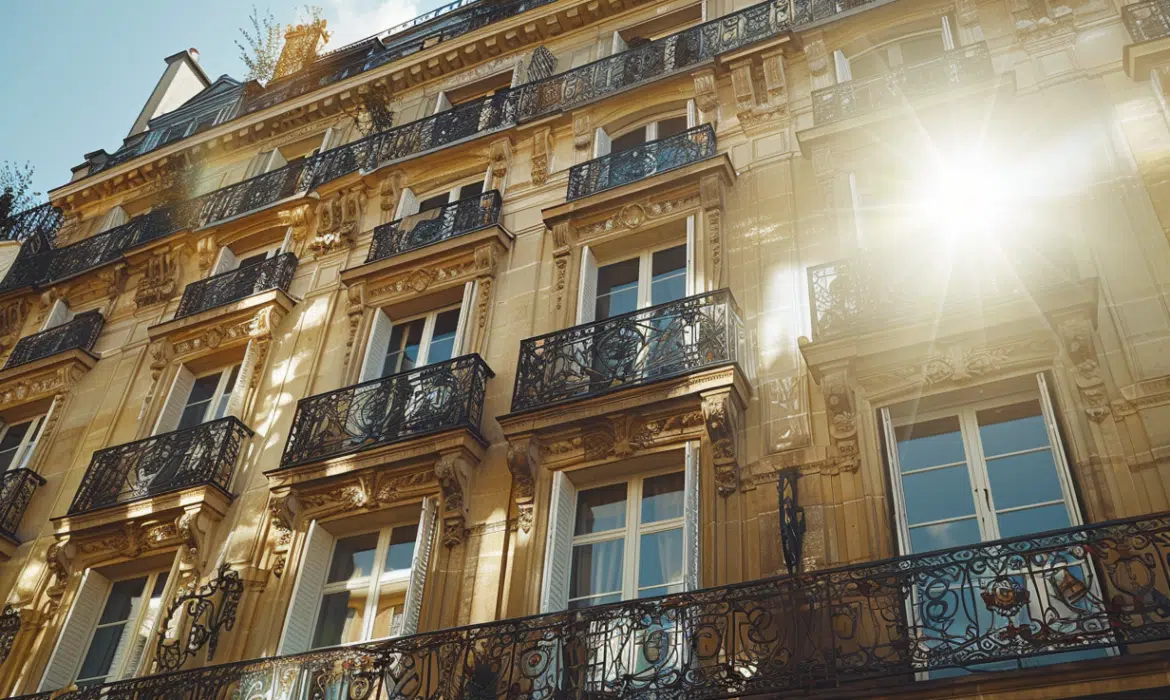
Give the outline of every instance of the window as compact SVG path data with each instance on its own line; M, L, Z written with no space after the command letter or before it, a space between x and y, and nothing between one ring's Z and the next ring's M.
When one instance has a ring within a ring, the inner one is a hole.
M575 485L565 472L554 473L553 494L542 596L542 613L681 592L699 587L698 527L699 517L699 443L688 443L683 451L663 456L668 463L676 459L673 466L660 467L631 479L611 483Z
M39 692L59 689L75 681L79 686L86 687L133 677L138 673L148 644L153 643L163 607L169 573L160 571L112 581L94 569L86 569L39 686Z
M418 525L403 525L364 534L340 538L335 543L314 630L312 649L389 637L397 633L401 628L406 589L409 581L418 532Z
M687 296L690 265L688 245L684 244L644 251L638 256L598 266L592 253L587 247L583 254L582 286L580 291L579 314L581 323L608 318L640 309L681 299Z
M400 199L395 218L400 219L417 214L437 209L460 200L478 196L484 192L484 177L457 185L449 190L445 190L425 197L420 201L409 188L405 188Z
M229 247L225 246L220 249L219 256L209 275L213 276L230 272L234 270L261 263L280 254L282 248L275 248L247 253L238 257Z
M465 285L463 303L438 309L427 313L393 321L385 309L376 310L361 372L361 381L369 381L428 365L444 362L465 353L468 314L474 307L470 300L474 298L476 283L472 282Z
M239 380L242 364L236 364L197 377L187 366L180 366L157 421L154 434L162 433L192 428L206 422L222 418L230 414L239 416L248 382Z
M882 410L889 444L894 446L889 455L898 497L904 551L918 553L1061 528L1080 523L1070 479L1045 393L1030 390L959 406L894 417L889 409Z
M58 299L53 304L40 331L43 332L70 322L74 318L75 314L64 300Z
M848 54L840 49L834 55L838 83L854 80L864 80L884 75L903 66L920 64L941 56L946 52L955 48L949 17L944 16L939 23L902 32L897 38L879 43Z
M246 169L242 180L246 180L278 169L287 165L287 161L278 149L272 149L274 150L262 152L254 156L249 163Z
M595 133L594 158L631 149L649 142L666 138L682 133L695 124L697 118L688 115L694 110L688 109L688 114L660 119L629 130L615 137L611 137L605 129L599 127Z
M35 449L44 420L45 416L41 415L26 421L9 425L0 422L0 472L24 468L28 463Z
M400 523L377 530L335 536L318 521L311 521L298 564L298 572L278 649L279 654L301 653L310 649L417 633L419 625L423 593L435 535L437 498L425 498L417 523ZM328 527L344 528L336 523Z

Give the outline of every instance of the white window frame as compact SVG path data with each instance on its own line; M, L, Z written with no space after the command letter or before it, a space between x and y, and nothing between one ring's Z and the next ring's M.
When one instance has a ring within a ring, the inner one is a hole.
M683 535L681 558L683 562L682 576L678 582L655 585L648 588L676 585L683 591L687 590L686 571L687 544L686 539L686 516L685 465L678 465L641 472L634 476L587 483L576 487L573 523L576 523L576 511L581 493L591 490L621 483L627 485L626 523L624 528L583 535L573 535L568 546L568 577L572 580L572 560L573 552L577 546L624 539L622 588L620 601L637 600L639 591L638 580L641 536L674 529L681 530ZM684 504L682 515L676 518L644 524L639 520L644 480L659 476L678 473L684 478ZM597 593L576 598L566 597L570 606L576 601L612 595L614 591Z
M321 648L312 646L322 611L322 607L326 596L337 593L366 591L366 601L360 638L352 642L342 642L343 646L387 639L399 636L406 613L405 600L411 577L412 569L408 568L399 572L382 572L394 529L413 526L422 527L417 521L405 521L376 528L363 530L335 537L326 562L326 578L340 541L371 533L379 533L373 559L374 571L369 575L357 579L323 584L317 602L310 633L310 650ZM389 595L401 595L403 599L403 612L392 617L388 635L381 637L373 637L373 629L376 619L378 600L386 583L392 585Z
M881 43L867 47L851 55L846 55L843 50L834 51L834 58L837 75L837 82L842 83L852 80L851 62L859 58L877 53L884 52L887 69L893 71L907 64L902 54L900 44L906 40L928 35L939 34L942 39L944 51L951 51L956 48L950 19L948 15L942 15L940 27L933 29L924 29L905 33Z
M647 143L658 140L659 125L663 121L670 119L685 118L687 130L697 126L697 114L692 107L694 100L688 100L687 109L681 113L672 112L658 115L651 121L625 129L612 135L603 127L598 127L599 136L605 136L594 140L599 144L605 145L596 150L605 152L596 152L594 157L599 157L610 154L612 150L612 142L638 130L642 130L644 134L644 142Z
M647 309L652 305L652 283L653 257L655 253L682 246L687 248L687 261L691 260L692 248L688 240L680 241L675 240L670 242L643 249L635 256L631 255L605 262L598 262L598 273L602 267L627 261L637 257L639 261L638 284L638 301L637 310ZM685 279L687 293L689 294L693 284L691 271L687 265L683 272ZM593 304L596 309L596 301L600 293L595 293Z
M453 310L459 310L459 320L456 327L456 334L453 345L451 359L461 356L463 352L464 338L460 331L466 327L466 318L471 306L460 303L448 305L400 319L390 318L384 309L379 309L374 312L385 314L390 321L390 326L387 333L387 347L381 358L377 361L379 367L384 367L386 359L391 351L388 343L396 326L407 324L424 318L424 324L421 342L419 348L419 358L414 369L418 369L430 364L429 355L434 330L438 315ZM373 340L373 333L371 329L371 337L367 342L367 356L373 359L371 353L375 348L369 347Z
M152 594L161 576L169 576L171 572L166 569L143 573L137 573L110 580L98 609L94 626L88 632L88 641L78 660L78 666L74 673L76 683L92 682L99 679L84 679L77 677L94 641L98 630L104 627L111 627L121 624L124 630L122 640L126 640L126 631L146 629L146 646L133 664L129 663L135 656L132 648L128 648L121 659L115 658L108 674L100 678L102 683L106 683L135 677L141 669L142 663L148 654L149 646L153 641L173 581L169 579L164 587L159 599L160 603L156 610L151 611ZM100 624L100 618L116 583L146 577L143 592L143 602L137 615L120 623L112 623ZM132 637L128 643L133 643Z
M1070 525L1077 526L1083 522L1060 436L1055 430L1054 418L1044 376L1040 373L1037 377L1038 389L1008 392L977 401L957 401L946 406L905 417L892 418L889 407L881 409L881 418L886 439L888 467L890 471L898 524L899 545L903 555L912 553L906 501L902 481L902 473L898 460L895 429L910 424L954 416L958 416L977 522L983 542L1001 540L997 519L1000 512L996 509L988 475L987 460L983 452L976 415L977 411L1011 405L1028 401L1039 401L1048 433L1048 447L996 455L993 460L1047 449L1051 450ZM971 517L957 516L939 521L916 523L917 528ZM1058 503L1054 501L1031 504L1020 509ZM954 465L933 465L925 469L938 469Z
M43 428L44 420L47 414L40 414L30 419L10 424L0 420L0 442L12 428L22 425L31 424L15 450L11 461L5 471L13 471L26 467L34 453Z
M219 372L220 376L213 394L205 409L202 424L216 419L217 406L222 403L224 408L224 418L228 415L227 408L231 395L239 381L239 371L236 372L236 380L230 389L227 385L232 376L234 370L242 367L240 362L195 376L196 381ZM183 404L184 409L190 406L190 392Z

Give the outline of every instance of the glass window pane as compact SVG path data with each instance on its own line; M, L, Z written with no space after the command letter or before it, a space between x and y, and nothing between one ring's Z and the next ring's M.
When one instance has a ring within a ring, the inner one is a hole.
M612 139L611 144L611 153L615 153L639 146L646 143L646 131L645 127L639 127L621 136Z
M224 417L238 378L240 365L236 365L231 370L231 372L224 386L223 392L219 398L218 404L212 419L218 419Z
M193 384L187 401L187 405L201 402L205 402L211 399L219 382L221 373L217 373L196 379Z
M327 647L347 643L361 641L361 635L366 598L364 591L360 592L344 591L323 596L312 645L313 648Z
M397 591L390 585L383 585L380 590L376 608L375 617L371 639L385 638L400 632L400 620L404 606L405 590ZM401 588L402 584L398 582L397 586Z
M687 120L685 116L681 116L661 120L658 122L657 137L659 139L667 138L676 134L681 133L687 129Z
M1036 448L1050 446L1049 437L1041 411L1039 401L1029 401L1020 404L978 411L977 416L982 447L985 455L989 457L996 455Z
M435 195L423 200L419 203L419 213L425 212L433 209L437 209L446 205L449 201L450 194L445 192L441 194Z
M361 577L367 576L372 572L375 552L378 540L378 532L337 539L327 581L331 583L350 580Z
M941 56L945 51L941 32L908 38L898 43L902 54L902 65L920 63Z
M484 190L484 183L482 180L477 182L464 185L461 187L458 195L460 199L464 199L480 195Z
M641 509L641 523L649 523L683 516L683 502L685 483L685 476L683 472L678 472L644 479Z
M104 679L109 673L122 636L125 631L125 624L98 628L94 635L78 675L78 680L95 679Z
M426 319L417 319L406 323L395 324L392 329L387 356L383 368L382 377L412 369L417 365L424 327Z
M966 459L957 415L943 418L921 422L896 428L895 433L901 471L906 472L927 467L962 462Z
M624 544L624 540L619 539L599 543L574 546L572 556L572 566L570 574L570 598L618 592L622 590Z
M686 246L683 245L653 253L652 261L651 303L655 305L669 302L684 298L686 294Z
M969 472L965 464L956 466L910 474L902 477L908 523L912 525L917 523L928 522L976 514Z
M861 55L849 57L848 63L852 80L856 81L884 74L889 70L888 63L888 49L880 48Z
M638 582L639 588L678 583L682 582L683 552L683 537L682 528L642 535L640 540Z
M610 603L615 603L621 601L621 595L617 593L607 595L580 599L569 602L568 609L572 610Z
M112 586L101 615L98 625L127 620L129 618L131 611L137 604L143 593L146 582L146 576L133 579L115 582Z
M1071 525L1066 506L1062 503L997 514L997 519L999 527L1000 536L1006 538L1068 527Z
M0 471L6 470L12 463L15 457L20 444L29 427L30 423L25 423L11 426L0 441Z
M617 529L625 526L626 518L627 484L621 483L608 486L580 491L577 500L575 535L580 535Z
M595 318L599 320L637 310L638 300L639 259L634 258L600 267L598 273L596 308Z
M427 364L433 364L451 359L454 347L456 332L460 313L460 309L451 309L437 315L428 354Z
M982 540L977 521L973 518L910 529L911 546L914 552L919 553L976 543Z
M995 508L999 510L1043 502L1063 500L1064 496L1050 449L1037 452L1028 453L988 460L987 467L992 496Z
M413 557L418 529L418 525L395 527L392 532L385 563L385 571L409 571L412 565Z

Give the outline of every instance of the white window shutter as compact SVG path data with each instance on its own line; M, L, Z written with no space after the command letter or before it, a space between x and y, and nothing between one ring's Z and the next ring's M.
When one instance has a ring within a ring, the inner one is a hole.
M262 172L271 172L287 165L287 161L279 150L273 150L271 153L265 168Z
M121 206L114 206L107 214L104 218L99 228L98 232L104 232L123 225L129 222L129 217L125 211Z
M910 543L905 504L897 447L897 440L891 417L888 408L881 408L880 415L885 441L887 464L891 473L891 481L897 526L897 533L901 552L907 554L912 551Z
M309 651L316 624L318 611L334 545L335 538L315 520L310 523L306 537L297 577L289 605L277 653L283 655Z
M195 378L192 372L184 365L180 365L177 373L158 418L153 433L155 435L174 431L178 425L194 384Z
M625 51L628 49L627 43L622 37L619 32L615 31L612 36L611 49L611 55L616 55Z
M1036 377L1038 382L1041 408L1048 433L1055 465L1068 506L1070 523L1078 526L1083 520L1075 490L1073 487L1065 449L1057 422L1055 409L1044 373L1038 373Z
M598 158L607 155L611 152L611 139L606 131L599 126L595 131L594 144L594 150L593 157Z
M17 469L26 467L32 462L32 458L35 453L37 445L41 438L42 429L46 423L48 415L60 410L59 406L61 402L55 401L50 405L49 413L34 418L29 429L32 434L23 452L20 456L19 462L14 463L10 465L10 469ZM0 419L0 434L2 434L4 424Z
M455 336L455 344L452 351L452 357L456 357L476 351L470 347L470 339L472 323L471 317L476 308L475 300L478 292L479 280L473 280L465 284Z
M435 107L432 114L436 114L451 109L452 105L445 92L440 92L436 98Z
M424 499L417 534L410 576L407 586L403 610L403 619L399 634L405 636L416 634L418 630L426 578L431 556L436 525L437 499L431 497Z
M324 152L334 147L339 138L341 132L339 128L331 126L332 127L327 128L323 135L321 144L317 152Z
M263 173L271 156L270 152L262 152L257 154L250 160L244 173L243 180L249 179Z
M397 220L417 213L419 209L419 201L411 188L404 188L400 196L395 218Z
M287 230L281 245L274 253L277 255L293 252L294 239L293 238L293 227L290 226Z
M236 269L239 264L239 259L229 247L223 246L221 249L216 263L212 269L209 276L213 276L227 272Z
M697 278L696 271L695 258L696 246L695 242L696 234L696 218L693 214L687 217L686 224L686 267L685 292L687 296L693 295L699 293L700 289Z
M688 129L699 126L699 113L695 99L688 99L686 106L687 125Z
M578 286L578 324L585 324L595 320L596 308L598 269L596 258L589 246L583 246L582 251L582 260L580 276Z
M567 609L568 603L573 533L577 490L564 472L556 471L553 476L540 607L540 613L557 612Z
M67 303L64 300L58 299L53 304L41 329L42 332L67 323L71 316Z
M263 369L256 367L256 362L260 355L259 343L256 339L251 339L248 343L245 352L235 383L228 400L226 415L233 416L244 422L244 413L248 396L250 392L255 372Z
M837 79L838 84L850 81L852 80L849 61L841 50L835 50L833 55Z
M956 48L950 22L948 16L944 15L941 19L941 23L943 43L943 50L950 51Z
M95 627L111 585L107 578L91 568L84 572L80 586L59 633L57 642L41 680L38 692L43 692L61 689L74 681L80 665L91 641Z
M693 591L701 588L701 556L700 446L699 441L688 441L685 446L684 509L683 545L684 551L683 574L684 590Z
M389 346L392 326L392 321L383 309L375 309L374 317L360 375L360 381L364 382L380 378Z

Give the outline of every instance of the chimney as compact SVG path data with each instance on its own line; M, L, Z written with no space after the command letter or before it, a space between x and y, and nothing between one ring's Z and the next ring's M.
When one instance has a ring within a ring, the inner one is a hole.
M210 85L211 81L198 62L199 51L192 48L165 58L167 67L131 128L128 137L138 134L146 130L150 119L175 109Z

